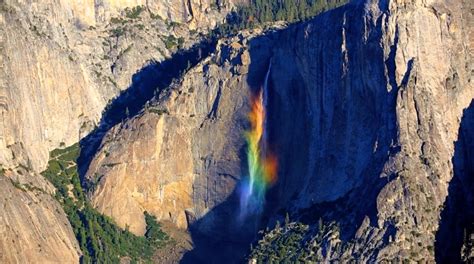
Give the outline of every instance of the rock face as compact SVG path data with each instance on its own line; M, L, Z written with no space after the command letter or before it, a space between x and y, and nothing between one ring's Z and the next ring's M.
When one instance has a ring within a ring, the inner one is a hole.
M6 5L20 6L25 9L21 12L35 13L37 14L45 12L49 14L51 18L55 18L56 22L72 22L86 27L91 26L95 26L109 22L110 18L120 16L123 10L127 9L131 10L137 7L142 7L163 19L179 23L187 23L189 27L195 29L212 28L230 11L234 4L246 1L220 0L215 1L209 0L170 0L166 1L154 0L150 1L142 0L90 0L82 1L78 0L66 1L44 1L40 2L29 0L29 1L7 0Z
M28 181L24 180L31 178L36 179L40 178L39 181L45 181L38 175L28 175L24 174L25 177L20 181L2 176L0 178L0 189L2 196L0 204L2 208L0 215L0 262L5 263L23 263L27 262L44 263L55 263L59 261L63 263L77 263L81 254L78 244L71 227L62 209L49 193L47 193L42 189L34 186L43 186L47 190L52 191L52 187L45 182L41 183ZM7 170L7 174L13 174Z
M448 194L448 186L453 174L454 141L458 139L458 130L462 111L472 100L474 91L471 81L471 56L467 47L471 44L463 33L467 28L463 4L458 2L421 2L369 1L354 4L326 13L314 21L283 33L279 39L273 58L272 72L284 72L288 74L272 75L275 92L273 103L278 112L271 115L286 120L285 113L297 113L305 116L305 122L293 119L288 123L287 132L283 132L281 122L274 128L277 144L285 155L281 167L283 175L276 190L283 204L296 195L296 201L290 203L296 212L295 217L304 214L303 222L315 223L319 216L339 223L341 227L341 239L345 241L354 239L356 246L337 252L338 243L332 243L319 259L328 260L358 258L362 261L400 260L405 259L434 261L434 243L442 207ZM297 138L279 137L278 133L289 134L294 127L304 127ZM296 146L291 142L305 142L305 146ZM319 27L328 24L334 28Z
M271 74L275 95L272 102L275 110L271 115L291 122L280 122L274 127L276 143L284 154L280 173L284 174L275 190L282 205L295 198L290 204L296 216L305 214L304 221L315 223L320 215L324 219L337 221L341 227L341 239L345 241L355 239L355 246L337 253L337 243L332 244L321 258L325 260L358 258L362 261L400 260L405 259L434 261L434 237L438 228L440 213L448 193L448 185L453 175L454 142L458 137L458 130L462 111L472 100L474 91L471 81L471 56L467 47L471 44L463 33L467 28L463 4L458 2L423 2L368 1L360 3L354 3L322 15L313 21L282 33L274 50L272 72L285 72L286 74ZM290 135L294 127L303 127L303 131L291 138L277 135ZM304 121L284 117L289 114L305 116ZM292 142L306 142L302 147ZM317 26L322 24L333 28Z
M200 240L193 232L197 255L217 251L214 257L217 262L240 258L240 242L244 251L256 230L279 219L281 212L288 211L293 219L314 226L319 218L336 222L340 229L336 236L325 234L325 249L318 251L318 259L330 261L357 258L364 262L391 260L432 261L436 259L455 259L433 241L456 239L449 251L461 251L463 227L470 233L471 215L461 217L457 212L469 205L462 199L472 200L468 149L471 145L470 117L462 112L473 100L471 44L468 33L470 15L467 1L369 0L358 1L325 13L310 21L264 34L260 32L245 33L219 43L216 51L188 71L181 80L158 92L139 114L107 127L107 132L87 169L86 180L91 183L90 198L97 208L137 234L144 233L143 211L149 211L161 220L170 220L180 227L188 227L213 239ZM108 101L130 85L132 74L153 60L163 61L179 46L190 47L198 38L190 29L203 30L221 20L236 1L43 1L12 1L1 1L0 26L0 165L8 170L7 178L28 182L49 192L53 190L36 173L45 168L49 150L76 142L92 130L101 118L101 112ZM12 197L4 205L0 226L5 235L0 245L1 262L28 262L41 260L39 250L44 251L44 262L60 259L76 261L80 255L72 233L56 203L36 189L23 191L1 175L2 197ZM261 87L270 64L267 107L269 140L279 158L279 180L268 193L266 210L261 219L252 219L240 227L236 221L238 206L238 182L247 176L244 131L248 126L247 118L251 91ZM155 81L152 70L133 78L149 77ZM16 247L16 235L23 246ZM18 170L30 170L20 176ZM451 234L448 227L457 225ZM467 242L462 250L469 251Z
M93 1L62 1L58 4L46 1L41 3L17 1L6 1L1 3L0 21L2 34L0 55L2 59L0 95L2 108L2 127L0 133L0 164L9 165L20 163L37 171L44 169L47 161L49 150L56 148L62 143L66 145L73 144L93 128L100 118L102 111L108 100L117 95L120 90L128 87L132 75L151 60L161 61L176 48L168 36L183 37L184 46L191 45L198 38L187 31L188 24L169 26L171 22L188 22L183 18L184 8L189 5L195 10L191 18L197 29L204 30L221 21L231 6L230 2L211 7L211 1L198 4L193 1L169 1L165 3L158 1L101 1L97 4ZM133 11L132 7L143 5L148 4L138 11ZM153 11L160 10L161 18ZM206 17L204 22L196 17Z
M472 64L469 51L467 3L452 1L357 1L323 14L311 21L253 39L239 36L220 46L215 54L185 75L183 81L162 94L152 105L158 110L146 110L139 116L118 125L108 133L88 172L88 177L98 182L90 197L101 211L112 216L123 225L141 223L132 227L135 232L144 232L138 211L151 210L163 219L170 218L183 227L186 210L190 219L199 219L194 224L202 233L225 236L232 230L221 222L230 221L238 208L234 191L240 178L246 175L242 131L248 125L244 118L248 110L249 90L260 87L271 60L268 108L270 139L279 157L279 179L268 195L267 216L271 219L279 209L290 211L293 217L314 225L319 217L339 222L341 241L356 240L355 246L336 252L337 243L329 244L330 253L319 256L325 260L350 259L356 256L363 262L371 261L412 259L432 262L435 256L434 243L442 208L448 194L448 186L453 176L454 143L457 139L462 113L474 97L474 89L471 82ZM121 210L126 207L137 208L131 213ZM179 186L177 194L171 191L172 184ZM172 209L165 200L174 201Z
M136 117L118 125L109 131L103 142L99 152L91 164L86 178L97 182L92 195L93 204L102 212L113 217L122 226L128 225L131 231L141 235L144 231L145 225L142 214L145 210L154 214L160 220L170 220L183 228L187 228L186 209L190 218L202 216L211 208L225 200L227 194L231 192L241 173L239 156L242 146L242 124L245 120L246 97L248 90L243 77L232 77L228 67L220 67L208 61L190 70L183 81L162 92L159 98Z
M19 177L15 172L20 168L27 171L21 178L35 187L43 188L45 183L37 174L46 168L49 150L75 143L90 132L100 121L102 112L108 101L130 85L133 74L152 61L162 61L179 48L188 47L200 39L196 32L205 31L223 19L233 5L232 1L92 1L27 1L7 0L0 3L0 170L11 171L9 178ZM77 262L80 254L76 248L74 236L62 211L54 200L43 195L35 196L29 192L23 193L12 187L8 179L1 173L2 190L0 197L7 200L0 216L0 228L7 233L2 233L3 242L0 246L1 262L53 262L59 260L67 262Z

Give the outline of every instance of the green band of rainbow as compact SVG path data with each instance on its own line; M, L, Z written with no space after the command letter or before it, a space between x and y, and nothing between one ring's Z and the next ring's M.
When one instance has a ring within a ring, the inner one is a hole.
M265 111L263 103L263 92L261 91L256 95L252 96L251 112L249 114L249 120L251 124L251 129L244 134L247 142L247 155L249 175L248 181L244 183L240 191L241 197L241 216L247 214L252 211L254 212L258 212L262 209L265 197L265 193L269 186L275 182L277 177L277 157L271 153L268 148L268 144L263 137L265 130L264 124L265 118Z

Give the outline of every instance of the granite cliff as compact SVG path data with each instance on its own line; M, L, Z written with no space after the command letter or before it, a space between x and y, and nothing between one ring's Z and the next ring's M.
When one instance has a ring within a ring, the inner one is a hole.
M199 41L201 32L205 32L221 21L233 5L230 1L48 1L24 1L8 0L0 2L0 182L3 209L0 215L0 227L2 239L0 246L0 261L7 263L36 262L40 263L53 262L73 263L78 261L81 252L64 212L52 197L55 189L38 173L46 168L50 151L56 148L67 146L77 142L97 126L107 103L130 85L133 74L152 61L161 61L169 57L180 48L188 47Z
M120 226L140 235L145 232L144 211L190 230L195 248L183 257L183 262L224 262L242 260L249 251L249 243L262 238L251 254L251 260L277 258L273 242L293 237L301 254L286 254L287 260L340 261L454 261L472 256L472 213L472 206L471 103L474 97L472 82L472 43L468 23L472 18L468 1L405 0L377 0L355 1L305 22L271 29L245 31L217 42L200 42L200 34L223 19L237 1L41 1L1 1L0 26L0 106L2 116L0 130L0 187L4 203L1 219L0 261L5 262L56 261L77 262L81 253L64 213L50 196L55 189L38 174L46 166L49 150L81 141L82 152L79 164L91 202L99 211L115 220ZM249 128L250 93L259 89L267 89L268 139L279 156L278 182L269 190L264 214L250 217L244 224L236 221L239 204L238 187L247 176L244 132ZM257 231L282 220L286 212L293 223L268 232L261 238Z
M454 171L453 160L463 111L472 101L474 93L471 81L472 67L467 21L471 18L465 1L355 1L343 7L327 12L308 22L262 34L258 32L244 33L219 43L216 52L187 72L180 81L161 91L139 115L117 125L107 133L87 172L87 178L95 183L90 198L102 212L115 218L123 226L130 225L135 232L143 233L143 222L133 213L122 209L131 208L136 211L151 210L163 220L168 219L183 227L191 227L196 249L187 256L194 260L214 252L215 262L241 257L245 250L239 251L258 229L274 222L288 212L291 218L311 226L317 225L319 219L336 222L340 231L325 236L324 250L315 251L314 256L321 260L348 260L357 258L364 262L407 259L431 262L443 253L435 249L435 241ZM279 154L279 179L268 195L266 212L256 223L239 227L234 223L239 200L234 190L246 173L243 131L248 128L249 92L261 87L271 61L268 91L269 138Z
M19 162L37 171L45 168L49 150L64 145L70 145L76 142L93 128L100 121L101 113L108 101L130 85L132 75L153 60L160 61L170 56L178 47L183 48L191 45L199 39L197 33L189 31L190 20L204 24L197 29L204 31L221 21L231 6L228 2L213 6L210 1L197 4L192 1L169 1L165 3L148 1L142 7L143 1L90 1L84 4L75 1L45 2L3 1L1 5L2 41L2 98L3 119L0 163L5 166ZM189 4L195 17L185 14ZM199 16L205 18L205 22L198 19Z

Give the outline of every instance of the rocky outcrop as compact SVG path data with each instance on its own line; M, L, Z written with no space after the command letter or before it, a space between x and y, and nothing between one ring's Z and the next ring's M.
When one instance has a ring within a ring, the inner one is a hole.
M399 260L405 259L433 261L435 237L443 204L448 194L448 185L453 175L452 159L462 113L474 96L471 80L471 56L468 49L466 3L451 1L356 1L345 6L323 14L313 20L275 33L250 40L241 36L220 47L215 55L184 76L183 81L161 96L155 104L160 117L149 111L116 127L108 135L88 172L89 177L98 181L91 197L100 210L114 217L123 225L139 221L136 214L128 214L119 209L130 205L141 210L151 208L163 218L170 209L160 204L160 197L181 197L170 217L187 211L190 219L200 219L195 223L203 233L225 236L230 229L216 223L232 219L232 210L236 210L234 189L240 178L245 176L243 145L242 131L247 125L245 119L250 90L260 87L271 58L272 64L270 78L268 107L270 139L279 156L279 180L270 192L267 207L268 216L281 209L290 211L293 216L313 225L320 218L337 221L341 229L341 240L356 240L356 245L334 255L322 255L321 260L350 259L357 255L363 261ZM153 179L162 183L161 174L181 186L184 178L188 189L179 195L171 194L160 196L157 186L146 187ZM138 155L138 145L146 149L146 157L130 158ZM124 195L122 199L113 199L112 193ZM144 229L142 224L133 230L139 232ZM142 159L151 162L152 166L138 161ZM128 179L135 176L132 187ZM188 93L191 88L197 95ZM182 226L182 221L174 220Z

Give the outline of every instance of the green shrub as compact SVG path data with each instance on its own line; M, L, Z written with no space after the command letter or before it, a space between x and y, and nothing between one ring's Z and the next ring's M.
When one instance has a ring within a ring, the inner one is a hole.
M169 50L174 48L174 47L178 46L178 39L177 39L172 35L166 36L163 40L164 43L166 48Z
M169 114L169 111L166 109L159 109L155 108L151 108L148 110L150 113L159 114L157 115Z
M18 182L19 181L15 181L11 179L10 180L11 182L14 187L20 190L25 191L26 191L26 190L23 185Z
M163 19L160 15L152 13L153 12L149 12L150 14L150 18L154 19L163 20Z
M145 237L153 244L157 246L160 246L163 242L164 241L168 240L168 236L162 231L160 225L157 221L155 216L151 215L147 212L145 211L144 213L145 217L145 221L147 226L145 234Z
M131 9L127 8L125 9L126 17L132 19L134 19L139 18L139 17L143 10L144 12L144 7L142 6L136 6Z
M125 22L122 18L112 17L110 20L111 23L113 24L117 24L121 23L119 24L124 24Z
M119 28L115 28L111 30L111 33L113 37L119 37L125 34L125 28L123 28L117 27Z

